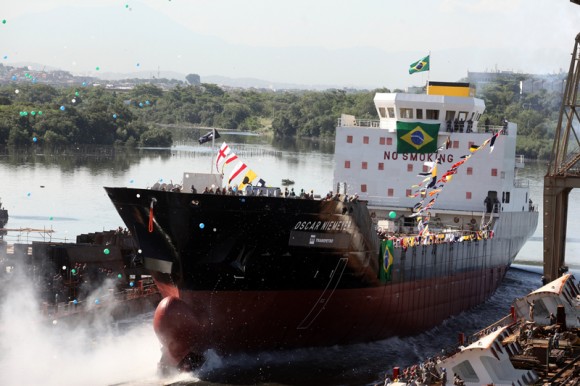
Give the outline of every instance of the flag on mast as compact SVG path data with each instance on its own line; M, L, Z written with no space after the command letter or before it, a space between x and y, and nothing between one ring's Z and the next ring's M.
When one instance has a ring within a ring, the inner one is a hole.
M430 55L427 56L411 64L409 70L409 74L412 74L418 72L429 71L430 69Z

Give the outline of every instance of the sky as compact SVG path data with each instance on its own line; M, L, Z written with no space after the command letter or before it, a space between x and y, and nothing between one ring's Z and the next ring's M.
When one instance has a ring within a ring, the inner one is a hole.
M77 75L103 76L110 73L157 75L169 71L185 74L194 73L204 76L217 75L235 78L251 78L302 85L326 85L330 87L399 88L424 84L427 80L456 81L467 76L467 71L509 71L540 74L567 72L575 38L580 29L580 7L566 0L296 0L289 1L262 0L3 0L0 4L0 23L0 63L7 65L32 64L59 68ZM430 53L432 71L408 75L409 65Z

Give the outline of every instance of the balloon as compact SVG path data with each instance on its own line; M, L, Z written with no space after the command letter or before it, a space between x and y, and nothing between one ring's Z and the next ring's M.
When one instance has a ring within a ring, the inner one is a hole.
M4 59L8 59L8 56L6 55L2 58Z
M64 265L62 266L62 270L66 270L67 267Z
M76 99L73 98L71 101L72 103L76 103Z
M34 115L35 117L36 113L35 111L31 111L30 113L33 117Z
M140 63L136 63L136 67L140 67Z
M83 81L82 86L87 86L87 84L88 83L84 82Z
M113 118L116 119L117 118L117 114L113 114Z
M139 104L139 107L143 107L143 103L141 101Z
M35 78L33 78L32 81L33 84L36 84L37 83L37 79Z
M122 274L119 273L117 276L120 280L122 278Z
M33 137L33 142L37 142L37 137Z
M2 24L6 24L7 22L6 18L5 20L4 18L2 21Z
M130 287L133 287L134 286L134 282L132 281L129 283Z
M132 178L130 181L131 184L135 182L134 181Z
M79 96L79 92L77 90L75 93L75 96Z
M51 222L53 220L53 216L50 216L49 219Z
M389 218L394 219L397 215L395 211L390 211L389 214Z
M205 225L204 223L200 223L199 226L200 229L204 229Z
M74 305L78 304L78 300L76 299L74 299L73 302L73 304L76 304Z
M140 249L137 251L140 255L142 252L142 250Z
M100 68L98 65L96 68L96 71L99 71L100 69Z
M42 111L38 111L38 115L42 115Z
M95 304L99 305L97 304L100 304L100 300L98 299L99 298L95 299L94 303L95 301Z
M27 196L30 196L32 194L29 192L28 191Z
M65 111L65 106L61 106L60 109L61 111Z
M18 88L17 90L16 88L15 93L18 94L19 92Z
M146 103L146 105L150 105L150 101L148 100L144 103Z
M71 271L71 272L74 276L76 273L76 269L73 268Z
M17 80L17 76L15 75L13 75L11 79L14 81L16 81Z
M110 250L107 248L106 247L103 251L103 253L107 255L110 254Z

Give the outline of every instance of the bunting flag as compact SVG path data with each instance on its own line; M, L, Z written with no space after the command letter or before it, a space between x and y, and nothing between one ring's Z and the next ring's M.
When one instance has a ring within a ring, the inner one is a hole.
M500 132L499 130L491 139L490 144L490 153L494 152L493 151L495 142L497 137L499 136Z
M427 186L418 190L413 194L408 195L408 197L421 197L421 201L413 207L412 214L408 217L416 217L418 224L418 228L423 235L428 234L428 220L422 220L424 212L427 219L429 215L429 211L435 203L438 196L444 188L445 184L452 180L453 175L457 174L458 168L466 162L473 154L460 156L461 160L455 163L437 180L437 167L436 163L428 162L423 163L427 166L433 165L430 172L431 176L424 179L421 183L411 186L414 188L420 188L427 180L432 180ZM500 133L495 133L493 136L487 139L480 145L472 145L469 152L474 153L482 149L489 144L491 149L490 154L493 149L495 142ZM424 204L426 197L433 197L426 205ZM429 173L420 173L419 176L423 177Z
M237 155L232 152L230 152L223 165L222 164L222 169L221 173L223 176L225 166L230 164L234 161L238 159Z
M392 272L392 268L394 261L394 251L393 240L382 240L380 248L380 253L379 257L382 268L379 275L381 282L391 281Z
M397 153L433 153L437 151L437 138L440 126L440 124L430 124L419 122L403 122L397 121L396 125L397 133Z
M240 161L238 161L238 162L234 169L230 175L228 182L228 186L230 184L232 180L233 180L241 174L247 167L248 166L244 163Z
M409 70L409 74L412 74L418 72L429 71L430 67L430 57L429 55L411 64Z
M263 179L260 178L258 182L258 185L262 187L265 187L266 183Z
M248 170L244 177L242 182L241 182L238 187L241 191L242 190L248 185L257 177L256 173L252 170Z
M227 156L229 155L231 151L228 145L224 142L223 142L218 152L218 155L216 159L216 170L219 170L219 167L220 161L224 160L225 161Z

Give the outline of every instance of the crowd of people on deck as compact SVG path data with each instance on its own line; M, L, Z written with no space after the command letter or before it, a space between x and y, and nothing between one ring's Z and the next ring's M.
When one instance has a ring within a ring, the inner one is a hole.
M436 383L440 383L441 385L445 385L447 381L447 372L445 368L438 369L437 365L447 356L443 355L442 356L430 357L420 363L404 368L397 378L392 380L386 373L383 386L387 386L394 382L403 382L410 386L429 385ZM453 384L459 386L464 385L464 382L459 375L454 374Z
M413 247L423 245L441 244L484 240L493 238L494 234L494 230L462 231L456 231L432 233L425 235L402 236L398 234L390 234L381 228L379 226L378 230L379 238L382 240L393 240L393 246L396 248L402 248L405 250L409 247Z

